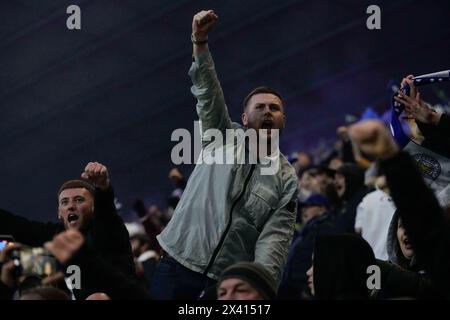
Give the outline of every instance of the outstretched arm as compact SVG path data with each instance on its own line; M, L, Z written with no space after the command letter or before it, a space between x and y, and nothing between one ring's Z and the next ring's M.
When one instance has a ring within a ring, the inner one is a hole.
M116 267L127 274L134 274L134 266L129 239L129 235L122 219L117 212L114 202L114 192L111 185L107 167L100 163L96 162L89 162L86 167L81 177L90 180L92 184L96 187L95 192L95 209L93 227L93 234L95 234L94 242L98 249L101 250L103 257L115 263Z
M412 158L406 153L400 151L387 130L381 122L375 121L367 121L362 123L356 124L351 127L351 136L364 152L381 160L380 166L386 177L391 194L419 262L435 281L435 285L447 286L450 281L448 273L450 266L450 259L446 258L450 245L450 239L448 235L450 228L449 222L445 220L443 211L433 193L426 185Z
M10 234L14 237L15 241L31 246L42 246L43 243L51 239L58 232L62 230L62 225L55 223L46 223L31 221L23 217L18 216L6 211L0 209L0 234Z
M220 83L217 77L213 60L209 51L207 41L209 33L218 20L218 16L211 10L207 11L202 11L196 14L193 19L192 26L193 55L194 59L189 72L193 85L190 90L197 99L197 112L202 124L202 136L203 146L206 146L210 141L211 137L205 132L209 129L219 129L222 133L226 129L231 127L231 123Z

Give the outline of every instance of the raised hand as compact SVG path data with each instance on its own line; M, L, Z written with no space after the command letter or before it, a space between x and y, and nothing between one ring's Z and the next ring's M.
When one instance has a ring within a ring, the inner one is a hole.
M218 16L212 10L201 11L194 15L192 23L192 32L193 36L196 41L202 41L207 39L209 33L218 20Z
M20 244L16 243L5 247L0 253L0 263L1 267L0 272L0 281L5 285L10 288L14 288L16 285L16 279L14 275L14 267L15 267L13 262L10 258L10 254L13 250L20 249Z
M397 102L402 103L405 107L405 116L408 118L412 118L423 123L437 125L440 119L441 114L440 114L435 111L424 101L420 98L420 94L418 91L414 98L399 92L399 97L393 97Z
M64 264L71 260L74 256L80 249L84 242L84 237L78 230L74 229L69 229L60 233L54 237L52 241L45 243L44 247L52 253L60 263Z
M382 159L390 158L394 156L399 152L399 148L388 130L381 121L373 120L367 120L350 126L349 131L350 137L353 143L369 156Z
M97 187L103 190L107 189L110 185L110 181L108 172L107 168L103 164L96 162L89 162L86 166L83 173L82 172L81 177L87 179Z
M407 84L410 88L409 96L413 98L417 96L418 91L415 85L414 84L414 77L413 75L409 75L402 79L401 86L402 90Z

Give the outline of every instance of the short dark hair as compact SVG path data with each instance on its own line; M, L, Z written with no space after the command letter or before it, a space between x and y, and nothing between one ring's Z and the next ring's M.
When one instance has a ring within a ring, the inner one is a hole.
M94 197L95 195L95 188L92 184L92 183L87 180L81 179L77 179L73 180L69 180L63 183L58 192L58 198L63 190L70 189L80 188L84 188L87 189L90 194Z
M267 93L268 94L272 94L278 97L281 101L284 106L284 102L281 96L278 92L273 89L269 87L263 86L261 86L254 89L244 98L243 103L243 109L245 112L249 99L250 101L251 97L257 94Z

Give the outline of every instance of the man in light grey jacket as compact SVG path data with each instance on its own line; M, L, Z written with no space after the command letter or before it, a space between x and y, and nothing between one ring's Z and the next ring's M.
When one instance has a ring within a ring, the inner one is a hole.
M297 179L294 169L278 149L278 144L273 148L278 131L284 129L285 119L283 101L279 94L270 88L262 87L253 90L245 99L241 125L231 122L208 46L208 34L219 18L213 10L198 12L193 18L192 35L194 61L189 72L193 84L191 91L197 99L197 112L201 121L202 151L205 155L211 152L211 129L218 130L226 135L231 129L235 129L235 137L214 151L235 154L235 160L242 155L247 156L253 152L245 144L247 133L253 130L258 133L263 129L258 137L266 141L271 152L265 157L257 156L257 162L245 162L235 161L231 164L208 163L197 163L171 220L167 227L157 238L165 253L155 273L152 286L152 296L156 299L196 299L203 289L214 284L224 269L237 262L244 261L255 261L264 266L278 284L279 283L293 234L296 211ZM276 167L273 172L264 174L263 170L267 162Z

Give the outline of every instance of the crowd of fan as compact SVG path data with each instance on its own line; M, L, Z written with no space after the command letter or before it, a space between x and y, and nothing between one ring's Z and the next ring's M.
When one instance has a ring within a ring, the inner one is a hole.
M387 299L408 298L417 299L450 297L450 277L448 205L450 201L450 116L436 112L420 98L412 82L412 76L402 81L413 89L410 95L400 95L399 99L406 108L402 116L411 128L410 143L422 149L399 147L385 125L377 121L360 122L337 130L339 141L327 157L319 162L306 152L298 152L290 160L298 175L298 207L295 231L280 284L276 283L262 265L245 260L225 269L216 285L206 290L198 299ZM186 180L176 168L169 175L177 185L168 202L168 209L163 211L154 205L147 208L142 201L136 201L133 207L140 221L124 224L114 205L114 196L106 167L98 163L91 163L84 169L83 179L66 182L58 193L61 208L61 198L86 203L86 216L93 218L82 232L70 227L72 222L82 224L81 217L71 218L70 203L65 211L60 209L60 217L64 226L57 224L32 222L0 209L0 234L12 234L18 243L5 247L0 256L1 270L0 295L1 299L54 299L58 300L81 299L151 299L151 286L154 270L161 256L165 254L156 238L168 223L186 184ZM81 268L81 288L72 288L64 282L68 275L61 274L24 276L17 273L11 253L22 245L43 246L53 254L62 268L75 264ZM75 190L85 192L81 194L66 194ZM375 274L373 287L368 279Z

